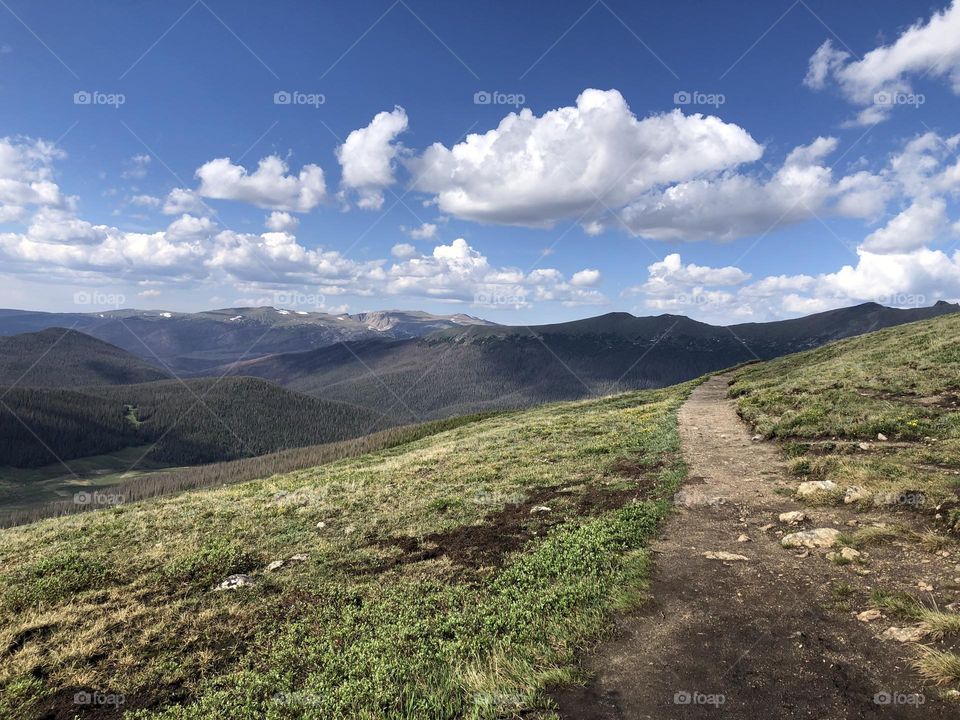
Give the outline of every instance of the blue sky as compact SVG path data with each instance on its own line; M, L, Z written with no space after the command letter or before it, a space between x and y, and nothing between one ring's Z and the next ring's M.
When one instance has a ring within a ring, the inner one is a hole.
M904 307L960 297L957 94L960 83L960 9L943 2L632 3L614 0L552 3L519 2L455 3L424 0L265 4L248 2L84 3L3 1L0 5L0 267L0 306L55 310L95 310L115 305L185 311L253 303L342 312L399 307L474 314L509 323L546 322L621 310L642 314L677 312L720 323L785 317L872 299Z

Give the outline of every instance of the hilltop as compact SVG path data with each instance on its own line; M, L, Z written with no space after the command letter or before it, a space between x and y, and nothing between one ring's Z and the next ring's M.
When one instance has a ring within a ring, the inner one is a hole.
M76 331L63 328L52 328L10 337L0 337L0 386L6 386L72 388L91 385L135 384L171 378L170 374L130 353L100 340Z

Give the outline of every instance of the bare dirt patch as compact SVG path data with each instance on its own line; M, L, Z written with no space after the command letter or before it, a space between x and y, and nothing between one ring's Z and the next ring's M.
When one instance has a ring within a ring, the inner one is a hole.
M378 539L372 545L397 551L393 557L372 567L353 570L368 573L377 573L401 566L443 558L462 568L470 570L501 566L507 556L522 549L533 538L544 533L570 516L589 517L622 507L631 502L648 499L656 484L648 476L640 474L629 459L614 464L614 472L622 478L631 478L627 487L610 487L594 484L574 488L546 487L533 490L522 502L506 504L502 509L488 515L480 524L463 526L446 532L430 534L422 537L394 536Z

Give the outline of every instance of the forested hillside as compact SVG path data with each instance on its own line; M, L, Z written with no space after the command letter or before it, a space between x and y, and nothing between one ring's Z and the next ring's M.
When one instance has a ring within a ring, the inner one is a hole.
M43 331L0 338L0 385L10 386L75 388L87 385L124 384L149 382L171 377L166 371L110 344L76 331L64 328L51 328Z
M14 388L7 393L0 408L0 466L37 467L84 456L104 453L135 445L152 445L146 459L169 465L197 464L253 456L284 449L348 439L386 427L378 413L285 390L265 381L249 378L226 378L222 380L165 381L138 385L91 388L75 391L56 389Z

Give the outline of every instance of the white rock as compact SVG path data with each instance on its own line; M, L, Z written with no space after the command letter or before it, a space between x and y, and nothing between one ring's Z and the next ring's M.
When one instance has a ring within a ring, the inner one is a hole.
M819 494L832 491L838 486L832 480L822 480L820 481L809 481L801 483L796 490L796 495L801 498L808 498L813 497Z
M857 619L863 622L871 622L878 619L882 618L882 613L877 609L868 609L868 610L861 612L856 615Z
M541 505L539 506L535 506L530 509L530 514L534 514L547 513L552 512L552 509L548 506Z
M355 526L351 525L349 525L344 529L344 533L345 535L349 535L353 534L356 530Z
M319 529L325 529L327 524L323 521L321 521L316 524L316 528Z
M292 555L289 559L289 561L294 562L305 562L308 558L308 554L298 554Z
M746 534L741 534L737 539L738 542L742 543L751 542L751 538Z
M243 587L251 586L255 584L255 580L247 575L241 574L236 574L230 576L214 587L214 590L218 591L233 590Z
M703 556L707 559L725 561L746 561L750 559L743 555L722 551L708 551L703 553Z
M844 497L844 504L850 504L864 500L870 499L871 493L858 486L847 487Z
M778 518L781 523L795 525L807 520L808 516L803 511L792 511L781 513Z
M881 639L892 640L905 643L910 642L919 642L927 634L922 626L914 626L912 627L891 627L884 631L880 636Z
M757 434L752 437L752 441L757 442L759 442L763 440L763 436L759 434Z
M726 502L725 498L706 495L703 491L696 488L683 488L675 494L674 499L675 504L689 509L701 507L712 507L724 504Z
M871 449L871 445L870 444L865 442L861 442L858 446L861 450L865 451L869 451Z
M860 560L862 558L862 554L853 548L845 547L836 552L832 552L827 554L828 559L834 562L852 562Z
M268 564L266 568L267 572L272 572L279 569L285 564L285 560L275 560Z
M798 532L786 535L781 540L781 545L785 548L796 548L800 547L811 548L824 548L833 547L839 541L841 534L838 530L830 528L822 528Z
M877 438L877 440L882 441L886 441L889 439L886 435L882 433L878 433Z

